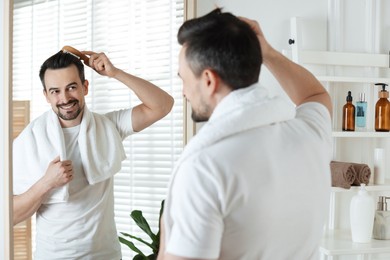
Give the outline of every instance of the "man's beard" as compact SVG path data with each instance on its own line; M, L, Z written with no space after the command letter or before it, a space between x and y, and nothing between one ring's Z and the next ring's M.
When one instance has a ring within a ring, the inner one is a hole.
M62 106L64 106L68 105L72 103L75 103L75 107L76 106L80 103L76 100L75 100L67 103L68 104L57 105L58 112L57 113L58 117L64 120L66 120L68 121L76 119L80 114L83 111L84 107L78 107L78 109L74 112L69 113L65 112L66 113L61 113Z
M191 116L193 121L197 123L203 122L207 122L208 121L210 116L208 115L210 114L209 111L210 109L208 105L207 106L204 102L200 102L203 104L200 106L202 110L200 111L195 111L193 107Z

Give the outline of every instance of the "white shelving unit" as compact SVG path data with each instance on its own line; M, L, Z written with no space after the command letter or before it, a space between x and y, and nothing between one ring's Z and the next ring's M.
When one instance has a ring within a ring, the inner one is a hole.
M350 230L328 230L324 235L320 249L320 251L324 256L328 257L333 257L347 255L355 255L359 256L364 259L365 256L368 255L390 253L390 242L386 240L373 240L369 243L363 244L359 244L352 242Z
M339 257L347 255L356 257L354 259L372 259L371 256L378 254L389 254L388 259L390 259L390 240L378 240L372 239L370 243L362 244L352 242L351 233L350 229L345 227L339 227L342 226L337 218L340 213L340 208L344 209L344 216L348 217L349 207L347 208L340 207L342 199L349 201L353 195L357 194L359 187L353 185L350 189L346 189L337 187L332 187L329 215L327 226L325 228L324 236L321 242L320 251L322 255L322 259L339 259ZM386 183L381 185L369 185L366 187L370 195L388 193L390 190L390 181L386 179Z
M390 83L390 79L388 78L376 77L378 78L360 77L350 77L332 76L317 76L317 78L319 81L326 82L346 82L365 83L369 83L374 84L378 82Z
M334 137L340 137L344 138L348 137L353 138L390 138L390 133L386 132L376 132L368 131L352 132L334 131L332 133L333 138Z
M390 191L390 180L387 179L385 183L385 184L374 185L370 185L366 186L366 190L369 192L383 192ZM356 186L352 186L350 189L346 189L337 187L332 187L332 193L357 193L360 187Z
M390 54L376 54L318 51L305 51L300 48L301 44L300 19L293 17L291 21L291 39L294 41L291 52L284 52L294 61L309 69L328 90L332 98L334 108L333 117L334 160L347 161L350 155L356 162L360 161L368 164L373 175L372 160L369 149L385 142L390 142L390 132L374 132L374 106L377 99L374 83L386 83L390 85ZM386 259L390 259L390 240L378 240L372 239L371 243L361 244L352 242L349 226L349 201L358 191L359 187L353 187L347 189L332 187L330 207L328 220L320 248L322 259L372 259L378 254L389 254ZM342 107L345 103L346 90L360 89L363 87L368 93L368 100L371 109L367 118L367 129L353 132L341 132L341 115ZM390 179L384 185L374 185L370 182L367 189L374 198L385 193L390 193ZM348 145L361 148L361 153L355 151L353 155L348 154ZM348 72L357 68L363 69L365 76L355 72L351 77Z

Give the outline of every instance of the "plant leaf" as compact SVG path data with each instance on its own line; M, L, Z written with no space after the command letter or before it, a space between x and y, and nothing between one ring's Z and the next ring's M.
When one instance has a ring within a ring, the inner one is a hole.
M156 241L153 241L151 245L152 245L153 251L154 254L158 254L159 250L159 241L160 240L156 239ZM159 237L159 232L157 237L156 235L157 238L160 238Z
M157 259L157 255L155 254L150 254L152 255L148 255L147 258L149 260L156 260Z
M133 259L134 260L148 260L148 257L140 255L139 253L138 255L134 256Z
M156 235L152 232L148 223L141 213L143 212L139 210L136 210L132 211L131 215L130 215L136 223L144 232L148 234L150 238L154 241L156 240Z
M159 214L159 229L158 234L160 233L161 221L163 213L165 200L162 200L161 205L160 211Z
M159 215L159 229L156 235L156 240L153 240L152 245L158 249L152 252L157 255L158 255L160 244L160 231L161 223L164 207L165 200L162 200Z
M146 256L134 245L134 243L122 237L119 237L119 241L127 246L139 255L134 256L133 260L156 260L159 251L160 241L160 234L161 218L163 213L164 205L165 200L162 200L159 215L159 222L158 231L155 235L151 230L149 224L143 216L141 211L137 210L132 211L130 215L137 225L146 233L147 233L152 240L151 244L138 237L128 234L129 233L119 232L124 236L126 236L136 240L148 246L153 250L153 254Z
M144 257L146 257L132 242L124 238L120 237L119 236L119 241L124 244L128 246L130 249L139 254L143 256Z
M127 236L140 242L150 247L153 251L157 250L157 247L156 249L155 245L149 243L140 238L127 233L121 232L120 232L122 235Z

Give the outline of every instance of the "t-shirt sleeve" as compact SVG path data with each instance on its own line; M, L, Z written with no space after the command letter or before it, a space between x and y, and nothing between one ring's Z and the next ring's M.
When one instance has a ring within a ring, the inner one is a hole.
M218 196L218 181L210 174L210 170L207 166L207 163L189 161L191 162L183 162L180 167L171 186L171 201L169 210L169 214L172 221L169 238L166 242L166 249L168 253L179 256L193 258L208 258L213 259L218 258L219 254L223 230L223 218Z
M328 110L325 106L320 103L316 102L307 102L297 107L296 112L296 118L303 120L308 125L309 129L313 130L317 134L319 135L321 139L325 139L327 141L331 142L331 137L332 127L331 116Z
M130 135L134 133L134 131L132 125L132 108L128 109L124 109L116 111L112 111L104 115L106 116L114 123L116 128L117 128L120 135L122 139L123 140Z

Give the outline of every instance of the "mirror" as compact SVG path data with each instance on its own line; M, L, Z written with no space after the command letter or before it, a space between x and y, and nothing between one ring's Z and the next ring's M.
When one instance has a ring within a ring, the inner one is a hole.
M164 51L157 51L156 45L149 43L173 45L172 35L176 35L177 31L165 33L183 22L186 7L194 5L182 0L165 1L157 5L157 1L132 0L124 1L97 1L81 0L71 4L60 0L41 1L19 0L14 2L13 47L13 72L15 76L13 84L13 100L31 100L31 120L33 120L50 108L42 94L42 87L38 74L40 66L49 55L58 52L61 47L67 45L83 50L103 51L117 67L154 82L158 86L168 91L177 98L182 97L181 83L178 79L176 73L165 73L168 67L175 72L179 47L162 46ZM172 127L186 123L181 114L183 102L175 102L175 112L162 119L170 121L159 126L142 135L136 135L131 141L125 140L128 158L134 158L130 144L137 149L136 154L142 153L140 160L128 160L123 164L127 174L120 172L116 185L122 185L119 190L120 196L118 210L118 232L130 230L129 213L134 209L141 210L146 209L154 225L158 224L157 216L164 193L160 190L168 185L159 183L158 189L152 186L153 178L159 178L168 181L167 176L183 146L183 135L181 127ZM129 105L138 104L138 100L130 93L129 89L116 81L99 75L89 68L85 68L86 78L91 82L86 101L91 111L102 113L123 108ZM137 195L129 186L141 179L142 185ZM151 11L158 13L158 19L147 19L141 16ZM156 68L156 55L162 55L157 59L164 69ZM158 142L165 145L164 149L152 145ZM118 12L114 15L106 15L109 9L111 13ZM135 17L128 14L132 12L138 12ZM169 137L161 135L164 129L164 134L169 132ZM22 230L28 230L28 225L21 227ZM125 8L118 8L119 4L125 4ZM164 32L156 37L156 31ZM154 158L163 158L164 163ZM138 172L129 170L137 167ZM149 29L153 21L153 30ZM166 26L163 31L159 26ZM168 137L173 142L166 142ZM137 10L129 9L136 6ZM154 8L148 7L155 4ZM133 146L134 142L140 143ZM160 78L162 74L166 78ZM164 19L164 23L159 19Z

